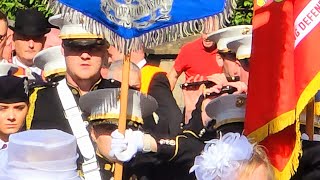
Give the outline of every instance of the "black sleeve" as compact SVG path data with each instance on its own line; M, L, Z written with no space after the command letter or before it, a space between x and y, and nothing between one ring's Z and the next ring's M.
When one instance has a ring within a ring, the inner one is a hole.
M199 134L202 129L204 128L202 120L202 116L201 115L202 111L201 109L202 103L204 99L204 97L205 96L201 95L198 100L198 101L195 106L196 107L192 112L191 117L188 124L185 124L183 127L183 129L188 130L190 130L197 134Z
M318 141L307 141L303 140L302 143L302 149L303 153L302 156L299 161L299 165L296 174L290 179L293 180L302 180L300 179L306 180L310 180L319 179L320 175L320 158L319 154L320 150L320 142Z
M182 121L183 120L181 111L176 102L174 98L171 90L169 81L165 73L161 72L162 73L156 73L150 83L148 94L154 97L157 100L159 108L155 111L159 118L159 121L156 128L159 134L167 134L172 137L177 135L177 134L181 133L181 125L180 125Z
M193 166L195 157L200 154L204 147L204 143L200 140L198 138L192 131L185 131L173 139L157 139L158 147L158 151L156 154L158 158L168 163L168 165L175 175L175 177L179 177L179 179L195 179L194 173L189 173L190 168Z

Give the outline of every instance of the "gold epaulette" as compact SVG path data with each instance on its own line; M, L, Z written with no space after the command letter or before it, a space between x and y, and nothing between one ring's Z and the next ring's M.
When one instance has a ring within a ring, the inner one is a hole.
M29 130L31 127L32 122L34 114L35 108L35 104L37 99L38 91L46 87L36 87L32 93L29 97L29 108L26 118L26 130Z

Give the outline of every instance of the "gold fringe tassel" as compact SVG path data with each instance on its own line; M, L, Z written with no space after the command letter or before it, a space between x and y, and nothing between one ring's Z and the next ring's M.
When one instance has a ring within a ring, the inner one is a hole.
M275 168L275 174L277 178L281 180L284 179L290 179L295 172L298 167L299 163L299 157L302 155L301 142L300 126L299 119L301 113L311 98L313 98L320 88L320 71L311 81L301 94L299 98L295 109L285 113L279 116L260 128L253 132L249 134L249 137L253 139L258 142L259 142L266 138L270 134L274 134L282 130L288 126L296 122L296 143L293 151L291 155L290 159L284 169L280 171Z
M296 125L296 141L295 146L292 153L290 158L288 162L284 168L281 172L277 169L274 167L273 166L274 170L276 179L281 180L289 180L295 173L299 165L299 157L302 155L301 142L300 124L297 118Z
M263 140L271 134L275 134L282 130L291 125L295 122L295 112L296 111L292 110L291 111L284 113L277 117L248 135L249 138L252 139L257 142L261 142Z
M298 119L301 113L310 100L312 98L313 98L320 88L320 73L319 71L316 75L310 82L301 94L301 95L298 100L296 107L296 118Z

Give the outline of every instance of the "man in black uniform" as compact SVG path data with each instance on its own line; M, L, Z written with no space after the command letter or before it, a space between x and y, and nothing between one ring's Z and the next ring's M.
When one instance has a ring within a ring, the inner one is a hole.
M100 175L98 169L96 161L94 148L91 141L85 124L82 118L82 114L77 105L80 97L90 91L114 86L118 87L119 83L103 79L100 74L103 60L108 58L106 50L109 44L101 35L91 33L85 29L82 24L75 24L69 23L68 18L72 18L72 16L66 15L67 16L57 15L50 18L49 21L52 24L60 27L61 31L59 36L62 40L62 46L61 51L65 58L66 66L66 73L64 78L57 82L50 82L43 86L35 87L30 97L30 106L26 122L26 129L58 129L74 135L77 139L78 147L81 155L79 159L83 159L82 168L85 179L100 179Z
M155 113L151 116L144 119L144 129L156 134L164 136L175 136L181 132L180 125L182 121L182 115L181 111L176 102L174 98L171 90L169 81L167 77L167 73L162 69L152 64L151 61L156 60L149 57L145 60L145 54L143 49L139 50L131 53L130 61L136 64L140 68L141 72L141 88L140 92L150 95L156 99L159 106ZM115 61L123 59L123 55L115 47L111 46L108 50L113 62Z
M67 24L62 27L60 35L59 35L62 40L62 52L65 56L66 68L66 73L65 77L66 83L73 95L76 102L78 102L80 96L90 91L104 88L112 86L113 83L107 80L101 78L100 73L102 62L105 58L108 58L106 50L108 44L106 40L99 35L90 33L85 31L81 24ZM65 116L64 112L57 89L57 85L62 82L48 84L43 87L36 87L30 97L31 106L27 120L27 129L59 129L69 133L72 133L68 122ZM49 20L52 24L60 26L63 22L63 20L55 17Z

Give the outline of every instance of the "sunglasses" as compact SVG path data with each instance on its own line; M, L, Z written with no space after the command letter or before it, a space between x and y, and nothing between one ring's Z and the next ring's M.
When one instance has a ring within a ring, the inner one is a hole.
M108 45L106 41L103 39L79 39L75 40L63 40L63 47L67 49L68 50L75 52L84 52L82 51L96 52L105 50L105 52L107 48L106 46Z
M75 52L82 52L86 51L91 52L97 52L101 51L105 49L105 47L100 45L96 45L80 46L65 46L64 44L64 48L65 48L70 51Z

